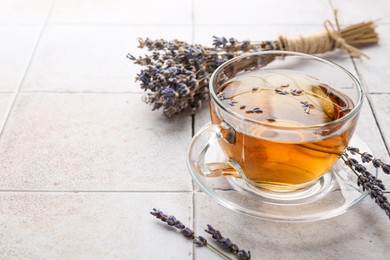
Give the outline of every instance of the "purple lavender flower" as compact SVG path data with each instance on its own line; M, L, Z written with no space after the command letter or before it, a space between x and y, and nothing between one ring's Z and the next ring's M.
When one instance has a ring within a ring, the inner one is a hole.
M358 176L357 185L362 188L363 191L367 191L370 196L381 209L384 210L386 215L390 218L390 204L387 198L384 194L386 192L386 188L382 181L373 175L368 171L366 167L361 164L354 158L350 158L347 152L353 155L359 154L362 163L372 163L375 168L381 168L385 174L389 169L389 165L384 163L380 160L375 158L371 154L364 152L360 152L359 148L352 147L348 147L341 157L347 166L349 166L356 175Z
M230 251L231 253L236 254L238 259L246 260L251 258L251 256L250 251L240 250L239 247L228 238L223 237L220 231L215 229L210 225L208 223L206 231L205 232L209 233L216 242L223 248Z

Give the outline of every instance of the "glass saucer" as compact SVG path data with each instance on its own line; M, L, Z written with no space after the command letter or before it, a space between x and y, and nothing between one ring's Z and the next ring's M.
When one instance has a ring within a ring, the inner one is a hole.
M305 222L316 221L331 218L344 213L367 196L367 193L362 191L357 185L357 176L345 165L341 159L325 174L313 186L297 191L285 193L281 193L262 190L249 183L242 178L232 177L205 177L200 172L202 162L207 163L228 161L221 149L216 141L212 146L207 143L203 144L201 138L198 138L210 123L199 131L192 141L188 151L187 163L191 176L201 189L220 204L230 209L240 213L261 219L284 222ZM351 140L350 145L372 154L371 150L368 146L362 139L355 135ZM191 150L200 145L204 145L203 152L194 156ZM372 173L377 174L377 170L373 167L366 166Z

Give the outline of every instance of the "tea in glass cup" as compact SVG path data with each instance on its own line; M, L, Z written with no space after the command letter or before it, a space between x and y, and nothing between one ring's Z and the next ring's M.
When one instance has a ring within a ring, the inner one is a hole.
M288 192L303 189L312 185L336 163L352 136L355 128L362 102L362 89L356 78L343 68L333 63L311 55L289 52L270 51L251 54L232 59L224 64L215 71L210 81L210 110L212 125L209 130L216 133L218 142L229 161L205 164L205 168L200 170L202 174L209 177L222 176L231 176L244 179L249 183L259 188L277 192Z

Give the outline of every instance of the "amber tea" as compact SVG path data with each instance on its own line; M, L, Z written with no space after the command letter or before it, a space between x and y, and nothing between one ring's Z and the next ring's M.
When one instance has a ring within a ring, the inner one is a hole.
M346 95L316 78L301 72L292 70L258 70L244 73L227 81L216 90L217 96L225 108L247 120L254 121L256 125L241 131L238 125L228 125L232 129L220 128L225 137L218 142L228 157L246 178L263 188L280 191L287 191L299 189L307 186L319 178L338 160L339 156L345 148L354 130L355 123L349 125L340 131L341 126L324 128L320 131L313 127L313 131L307 131L307 127L323 125L337 120L347 115L354 107L352 100ZM211 103L211 115L213 124L219 125L224 121L212 106L216 104ZM305 131L299 132L300 127L305 128ZM293 133L285 130L294 129ZM332 130L335 134L331 134Z

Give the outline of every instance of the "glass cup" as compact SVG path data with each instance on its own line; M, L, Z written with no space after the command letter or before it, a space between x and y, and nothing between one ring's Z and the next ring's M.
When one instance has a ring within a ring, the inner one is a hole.
M310 187L318 181L338 160L351 138L356 126L363 99L363 90L358 80L344 68L330 61L315 56L300 53L280 51L267 51L240 56L224 63L212 75L209 86L211 124L194 137L199 145L190 148L189 159L204 153L217 141L221 149L228 159L225 161L209 162L200 161L197 173L207 177L230 177L239 178L257 189L281 193L297 191Z

